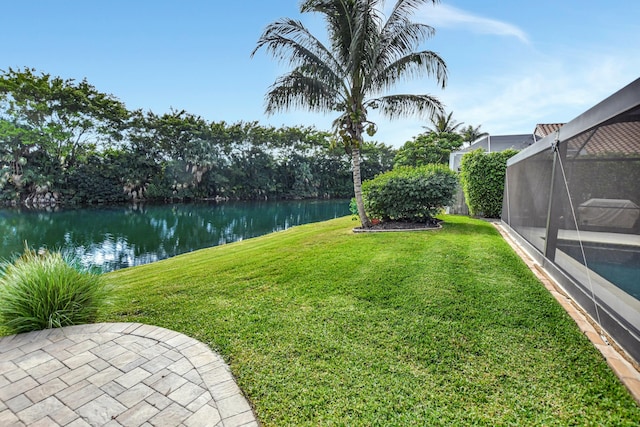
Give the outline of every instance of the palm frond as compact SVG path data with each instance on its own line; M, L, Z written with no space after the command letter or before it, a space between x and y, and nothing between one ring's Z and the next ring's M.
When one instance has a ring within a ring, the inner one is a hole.
M379 39L380 28L382 24L382 18L375 6L377 2L374 0L362 0L356 3L351 41L349 50L350 54L350 61L355 68L362 66L369 67L372 62L372 56L375 52Z
M387 44L380 50L385 51L390 47L404 46L405 48L401 50L401 55L405 55L407 48L412 49L416 48L419 43L433 36L435 30L431 27L425 24L415 23L409 19L420 6L429 2L436 4L440 0L398 0L387 19L381 31L382 38Z
M383 67L394 61L398 58L405 56L413 52L427 39L431 38L435 33L435 29L428 25L421 23L407 22L400 25L396 25L392 27L386 27L381 36L382 43L379 49L379 53L377 61Z
M303 64L319 66L324 69L331 69L334 73L341 68L329 49L313 35L309 31L301 22L291 19L286 18L269 24L259 39L255 49L252 51L251 56L254 56L259 49L265 48L269 54L280 61L284 61L295 67Z
M379 91L387 89L400 80L405 79L410 79L425 76L435 77L438 84L444 89L448 76L446 65L443 59L437 53L430 51L420 51L403 57L390 64L384 69L379 71L371 85L371 89L375 91Z
M265 110L268 115L277 112L286 111L292 108L303 108L310 111L321 112L332 111L341 98L339 89L316 77L307 75L301 69L296 69L291 72L278 78L277 80L271 87L265 98L266 102Z
M300 12L314 12L322 14L326 23L329 39L331 41L332 51L338 61L343 64L348 64L350 59L350 54L352 46L352 40L356 31L356 7L358 2L354 1L336 0L306 0L301 5Z
M379 110L382 114L391 119L403 117L413 116L430 118L443 111L443 106L439 100L433 96L424 94L422 95L401 94L385 96L369 100L365 105L365 107Z
M394 6L392 10L387 19L387 24L391 26L395 26L399 22L406 22L411 15L420 8L419 7L427 3L437 4L440 0L398 0Z

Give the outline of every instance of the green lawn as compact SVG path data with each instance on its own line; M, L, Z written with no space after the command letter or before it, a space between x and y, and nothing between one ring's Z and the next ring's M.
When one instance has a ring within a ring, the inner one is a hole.
M352 234L351 229L357 224L348 217L304 226L245 241L195 252L156 263L107 274L119 300L100 316L102 321L150 323L175 330L207 343L225 358L265 426L304 425L393 426L458 425L639 425L640 409L588 340L489 223L464 217L446 216L443 230L424 232Z

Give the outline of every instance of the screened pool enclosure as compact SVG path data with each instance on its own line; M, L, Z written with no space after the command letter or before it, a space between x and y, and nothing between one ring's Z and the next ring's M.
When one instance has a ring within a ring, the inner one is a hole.
M564 289L631 357L640 363L640 78L602 102L510 159L507 168L502 216L503 224L510 232Z

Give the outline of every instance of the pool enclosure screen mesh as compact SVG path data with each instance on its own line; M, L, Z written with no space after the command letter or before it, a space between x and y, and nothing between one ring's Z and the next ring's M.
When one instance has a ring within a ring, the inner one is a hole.
M537 143L512 158L508 161L502 219L513 236L521 242L545 269L636 361L640 361L640 83L639 79Z

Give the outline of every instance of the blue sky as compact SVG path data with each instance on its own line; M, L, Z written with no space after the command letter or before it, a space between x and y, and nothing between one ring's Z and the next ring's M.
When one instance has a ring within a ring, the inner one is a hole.
M265 125L312 126L329 131L333 116L300 111L264 116L264 95L271 83L287 69L261 51L253 59L249 56L265 26L281 17L299 18L320 36L324 26L317 15L299 15L299 0L252 0L244 1L212 0L27 0L3 2L0 23L0 70L28 66L63 78L86 79L99 90L116 96L131 109L151 110L159 114L180 108L211 121L258 121ZM436 27L436 35L422 47L440 53L449 67L449 83L443 91L427 79L399 84L395 93L429 93L438 97L461 123L479 125L491 134L532 133L536 123L567 122L640 76L640 0L540 0L536 1L494 0L443 0L439 6L426 6L413 18ZM380 130L373 139L397 147L421 132L426 121L414 118L391 121L372 115Z

